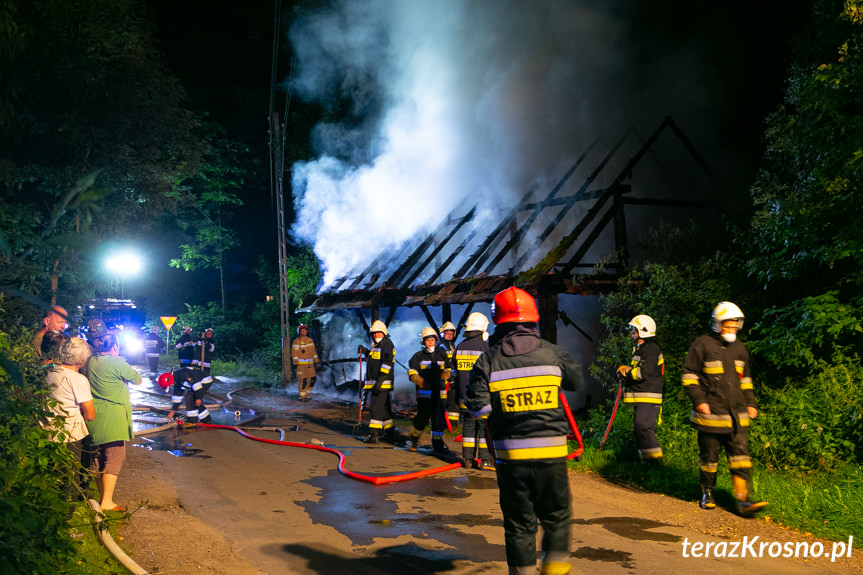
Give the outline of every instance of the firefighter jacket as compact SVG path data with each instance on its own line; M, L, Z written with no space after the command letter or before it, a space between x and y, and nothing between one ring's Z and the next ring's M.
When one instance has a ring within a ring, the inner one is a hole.
M175 345L177 352L179 361L184 364L190 364L194 356L194 345L192 341L191 334L183 333L178 339Z
M166 346L164 340L157 334L151 332L148 334L143 343L148 357L158 357L165 350Z
M490 349L477 359L472 370L466 394L466 408L474 418L487 417L496 457L500 461L529 461L562 459L568 456L567 439L569 425L559 398L561 388L572 391L582 384L581 372L568 355L557 346L541 339L533 323L512 322L498 325L490 341Z
M456 347L452 341L441 339L438 346L444 351L448 359L450 369L452 369L454 365L453 360ZM444 399L448 397L448 394L452 388L452 384L454 381L454 374L451 372L448 380L449 386L445 384L441 386L441 398Z
M464 334L465 339L462 340L456 348L454 368L455 372L454 378L456 383L455 389L459 406L462 410L466 409L465 402L467 388L470 375L475 362L484 352L488 350L488 342L484 340L482 331L469 331Z
M446 352L443 347L437 347L432 351L424 348L414 354L411 358L408 365L408 374L412 381L415 376L419 375L424 381L422 388L417 387L416 395L418 399L432 397L433 391L437 391L440 398L445 399L446 380L441 381L445 370L451 369L451 364Z
M625 387L623 398L623 403L639 403L662 404L664 359L655 338L645 338L635 347L630 364L631 369L623 381Z
M213 338L207 338L203 336L194 342L192 364L195 367L203 369L208 371L210 368L211 358L215 348L214 342Z
M375 390L392 391L393 387L395 355L396 351L393 343L388 334L378 343L372 343L372 347L368 352L367 357L366 374L364 390Z
M314 342L309 336L298 336L292 343L292 350L291 352L292 362L295 368L303 373L303 377L315 377L315 366L319 361Z
M748 407L756 407L751 374L749 350L739 340L729 343L722 339L718 333L698 337L691 345L684 362L682 377L683 386L694 407L703 403L709 404L711 414L701 414L693 409L691 413L691 423L698 431L716 434L731 434L736 431L735 426L748 427L749 423Z

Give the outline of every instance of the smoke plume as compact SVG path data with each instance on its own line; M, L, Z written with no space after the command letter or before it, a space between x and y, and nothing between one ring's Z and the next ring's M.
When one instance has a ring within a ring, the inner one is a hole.
M698 51L682 43L660 61L640 52L623 2L460 0L346 0L333 2L297 20L289 32L297 63L292 84L300 97L323 107L326 119L316 126L312 137L317 159L292 165L292 181L297 217L293 234L312 244L324 268L324 287L353 270L362 270L378 253L394 251L416 233L429 231L453 210L458 217L479 202L487 227L497 224L499 210L512 206L534 184L547 191L590 143L606 134L605 149L636 123L649 132L670 112L681 125L703 115L717 97L716 81L698 61Z

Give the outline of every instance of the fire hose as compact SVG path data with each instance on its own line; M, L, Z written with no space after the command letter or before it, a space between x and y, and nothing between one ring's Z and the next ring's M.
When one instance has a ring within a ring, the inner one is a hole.
M605 442L608 436L612 426L619 404L622 393L623 387L623 383L621 380L620 382L612 413L607 427L600 443L599 450L602 450Z
M457 462L442 466L414 472L404 473L388 476L370 476L350 471L345 467L346 456L336 449L319 445L268 439L254 436L237 427L224 425L198 423L197 428L224 429L232 430L249 439L265 443L311 449L335 454L339 457L338 471L349 478L374 484L380 485L404 481L428 476L459 468L461 468L461 463Z

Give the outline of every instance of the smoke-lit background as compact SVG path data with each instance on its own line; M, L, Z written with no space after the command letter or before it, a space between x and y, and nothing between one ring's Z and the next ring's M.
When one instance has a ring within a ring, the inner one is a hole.
M719 13L712 28L689 28L695 17L678 14L680 29L675 37L660 36L673 21L652 27L633 2L421 1L372 0L333 2L293 24L289 36L297 57L291 85L302 99L322 103L334 117L315 126L313 140L319 159L292 166L297 220L292 232L312 244L325 269L324 287L353 269L361 269L380 252L393 249L418 232L427 231L453 210L464 204L462 214L479 201L489 230L499 219L500 209L510 207L534 184L543 196L595 139L602 155L631 127L636 129L632 144L637 146L669 114L730 178L738 167L722 144L718 127L728 130L726 101L730 87L722 83L728 70L712 59L718 54L736 54L742 49L734 29L724 29ZM664 173L678 167L672 155L662 159Z

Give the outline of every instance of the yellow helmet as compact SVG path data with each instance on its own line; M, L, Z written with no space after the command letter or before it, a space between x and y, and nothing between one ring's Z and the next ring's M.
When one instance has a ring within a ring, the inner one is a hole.
M383 321L378 320L374 322L369 330L371 334L378 332L385 334L383 335L388 335L388 331L386 326Z

